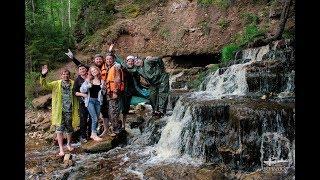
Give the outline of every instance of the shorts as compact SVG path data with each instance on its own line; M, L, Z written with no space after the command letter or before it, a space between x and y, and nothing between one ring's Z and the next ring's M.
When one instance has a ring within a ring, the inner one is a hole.
M73 132L72 121L72 112L62 112L62 118L61 125L56 127L56 131L57 133L61 133L65 132L65 133L69 134Z

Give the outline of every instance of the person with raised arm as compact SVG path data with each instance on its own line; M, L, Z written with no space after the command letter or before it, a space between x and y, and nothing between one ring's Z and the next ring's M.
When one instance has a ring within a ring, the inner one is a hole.
M103 55L99 54L96 54L93 59L93 65L94 65L99 68L101 76L101 79L105 82L106 82L107 72L108 71L107 68ZM103 124L104 130L100 135L100 136L104 136L108 131L109 118L108 115L108 110L109 104L108 106L107 98L103 98L103 102L100 109L102 116L103 120ZM75 57L71 51L69 48L67 53L65 53L77 66L82 65L88 68L89 70L90 65L85 64L81 62L77 59Z
M149 87L150 93L150 100L153 111L153 116L156 116L161 117L165 115L168 102L169 90L169 75L165 70L164 64L162 60L162 58L167 56L156 57L148 56L144 59L140 58L136 58L134 63L137 68L137 72L143 77L147 80L150 85Z
M70 71L64 68L61 72L61 79L56 81L48 82L46 80L46 75L48 72L48 68L46 64L42 68L42 75L40 78L40 83L43 88L52 91L52 108L51 121L52 125L56 126L56 130L59 147L59 152L58 156L64 156L63 141L63 133L65 132L67 135L67 149L72 152L73 148L71 145L71 136L75 128L79 127L79 113L78 115L79 102L78 100L72 91L74 85L74 81L70 79Z

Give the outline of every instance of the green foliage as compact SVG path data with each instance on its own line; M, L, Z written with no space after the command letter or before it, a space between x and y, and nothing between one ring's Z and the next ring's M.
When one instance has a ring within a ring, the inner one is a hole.
M67 49L74 46L74 40L70 36L69 32L63 31L59 29L56 29L50 25L50 22L46 21L44 23L27 27L26 32L30 38L25 47L26 49L26 60L31 61L32 65L31 69L36 69L40 67L40 65L49 63L53 66L57 65L57 62L62 62L66 60L66 57L64 53Z
M64 54L68 48L74 49L75 40L72 34L75 26L76 18L80 8L80 0L70 0L70 7L67 1L49 1L25 1L25 63L26 67L25 76L25 103L26 107L30 107L33 98L46 93L39 85L40 70L40 66L44 64L49 64L49 69L54 69L62 65L61 64L66 62L67 56Z
M251 25L246 26L244 32L244 33L240 39L239 42L240 46L246 45L247 44L251 42L256 38L263 36L264 36L264 32L258 28L258 26L254 24L249 24Z
M170 32L168 28L164 28L160 29L159 35L164 39L168 39L170 35Z
M285 29L282 35L283 38L286 39L294 39L295 37L295 32L296 31L292 30Z
M204 20L199 23L201 30L205 35L209 35L211 30L211 27L210 27L208 22Z
M198 0L197 2L198 4L206 6L211 5L213 4L214 0Z
M137 17L140 13L140 6L136 4L131 4L127 6L123 9L122 8L122 13L127 17L133 18Z
M220 28L225 30L228 26L229 28L230 23L231 22L225 19L220 19L218 23L218 24Z
M161 22L161 19L157 17L153 22L152 20L151 30L154 31L158 30L159 27Z
M198 0L197 2L199 5L204 6L206 7L211 5L215 5L223 9L227 9L228 8L230 4L229 0Z
M246 25L251 24L258 24L260 20L259 21L259 17L255 14L251 13L245 13L241 14L241 16L244 20Z
M75 26L74 34L76 38L77 43L78 42L82 41L85 37L93 35L99 28L105 27L113 23L114 17L115 12L116 14L115 5L116 1L112 0L108 1L102 0L82 0L81 6L81 10L76 21L77 22Z
M240 46L236 44L229 44L225 46L222 49L222 63L225 63L233 59L234 57L235 52L237 52L240 48Z
M236 34L233 38L233 43L228 44L223 47L222 50L221 55L222 53L222 62L225 63L233 59L235 52L236 52L242 47L246 45L251 42L253 42L256 38L260 38L264 36L266 32L266 29L261 29L254 23L252 23L244 27L244 32L240 34L241 33Z
M25 75L25 106L28 107L32 107L32 105L31 103L34 98L35 97L37 96L40 90L39 86L39 82L40 72L36 72L30 71L32 72L27 72Z

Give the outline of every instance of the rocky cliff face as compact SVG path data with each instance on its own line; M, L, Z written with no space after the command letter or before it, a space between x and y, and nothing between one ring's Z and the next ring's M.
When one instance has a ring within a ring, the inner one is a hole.
M114 6L119 10L115 15L117 18L112 25L101 29L95 33L91 41L84 41L79 44L79 49L89 54L93 54L98 52L107 50L109 42L113 41L117 44L115 48L118 53L124 57L130 54L143 56L150 55L170 55L174 56L178 55L201 54L213 54L218 53L225 44L232 42L237 33L241 32L247 23L248 18L255 18L258 26L268 34L273 34L279 22L279 15L281 12L281 8L268 1L229 1L229 7L225 8L218 4L214 4L207 6L201 5L200 1L190 0L167 0L152 7L144 12L140 12L136 17L125 17L120 13L124 8L126 0L122 4ZM294 11L290 15L285 29L294 29Z

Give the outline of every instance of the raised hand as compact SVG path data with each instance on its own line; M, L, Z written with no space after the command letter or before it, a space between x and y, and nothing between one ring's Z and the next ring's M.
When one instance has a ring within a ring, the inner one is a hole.
M114 44L112 43L109 47L108 51L111 52L113 48Z
M48 69L47 65L43 65L42 68L42 72L40 72L44 75L48 73Z
M74 56L70 49L68 49L68 53L64 53L71 59L73 59Z

